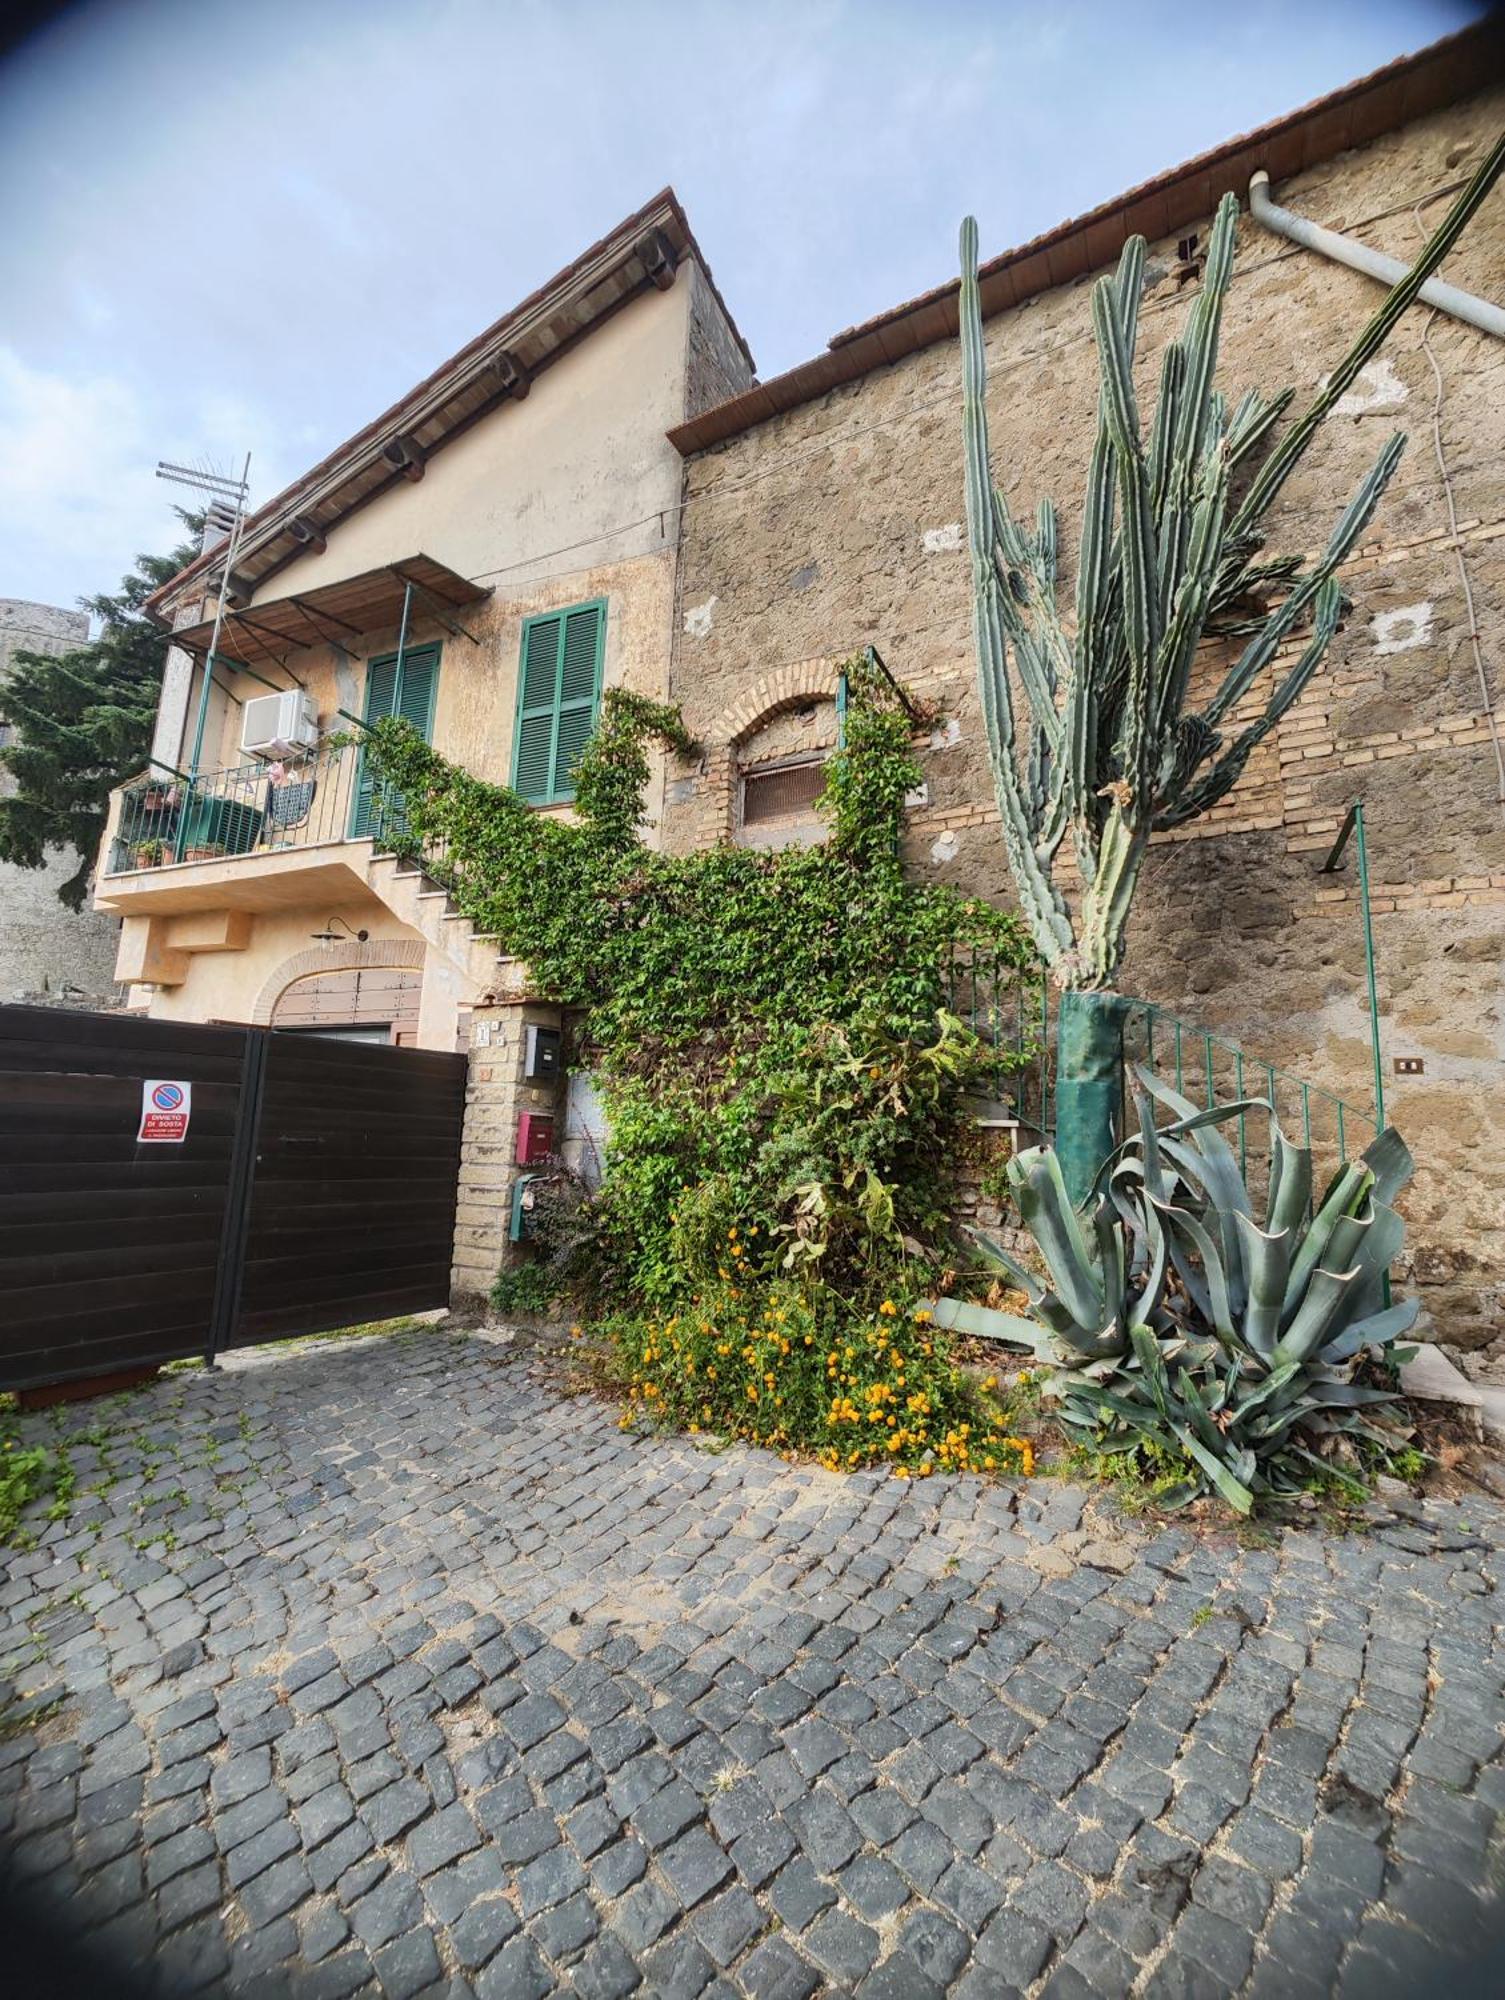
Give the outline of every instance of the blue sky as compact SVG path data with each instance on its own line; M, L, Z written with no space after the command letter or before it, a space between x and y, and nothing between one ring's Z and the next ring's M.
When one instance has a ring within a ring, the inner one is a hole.
M1455 28L1483 11L1460 0L1251 0L1225 7L998 0L531 0L252 0L103 0L67 13L0 64L0 156L6 284L0 303L0 594L63 603L113 584L138 550L167 544L175 531L156 458L253 459L253 498L264 500L668 181L673 183L765 377L818 352L834 332L950 276L958 216L974 210L987 256Z

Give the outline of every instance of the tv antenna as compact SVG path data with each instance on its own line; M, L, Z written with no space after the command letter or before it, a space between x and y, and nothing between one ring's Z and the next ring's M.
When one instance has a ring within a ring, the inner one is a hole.
M239 481L204 463L186 466L159 460L155 471L158 478L208 494L206 528L219 528L228 538L220 578L210 645L204 668L188 775L190 786L198 776L208 705L231 575L241 536L249 490L250 455L248 451Z

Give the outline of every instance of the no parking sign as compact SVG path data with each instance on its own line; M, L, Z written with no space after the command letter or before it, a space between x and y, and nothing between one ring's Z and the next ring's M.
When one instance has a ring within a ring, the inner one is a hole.
M147 1079L143 1081L141 1119L137 1137L138 1143L181 1143L186 1139L191 1113L191 1081Z

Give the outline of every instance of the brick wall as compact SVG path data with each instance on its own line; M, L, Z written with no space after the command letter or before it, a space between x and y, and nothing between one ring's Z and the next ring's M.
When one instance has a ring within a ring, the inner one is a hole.
M1320 865L1351 799L1363 796L1369 828L1386 1057L1419 1056L1421 1076L1386 1075L1390 1109L1422 1163L1409 1203L1418 1278L1445 1337L1466 1346L1505 1345L1498 1243L1505 1240L1505 1071L1502 1067L1501 940L1505 925L1505 823L1458 565L1466 561L1496 705L1505 686L1505 343L1414 307L1347 397L1281 499L1271 549L1318 547L1392 429L1411 434L1403 465L1344 581L1354 603L1322 674L1252 759L1242 786L1210 816L1156 844L1142 884L1122 984L1353 1100L1369 1098L1361 931L1352 872L1324 876ZM740 749L771 716L832 689L836 662L867 641L944 719L922 743L927 799L911 816L907 851L918 872L1006 902L1011 894L975 698L963 508L957 347L945 341L733 438L687 462L672 692L705 750L701 767L671 784L661 835L681 851L732 828ZM1076 529L1097 404L1087 280L998 315L987 327L995 473L1020 514L1049 493L1061 509L1063 590L1073 590ZM1299 408L1375 307L1373 283L1265 233L1244 217L1219 375L1225 389L1297 387ZM1495 90L1323 164L1275 190L1280 201L1400 257L1411 257L1447 202L1501 126L1505 93ZM1151 245L1137 366L1142 398L1151 401L1164 343L1181 329L1192 293L1177 284L1175 242ZM1494 296L1505 260L1505 189L1496 189L1445 268L1453 284ZM1431 439L1436 383L1424 333L1443 379L1438 422L1460 530L1454 538ZM1197 672L1212 683L1228 656L1209 646Z

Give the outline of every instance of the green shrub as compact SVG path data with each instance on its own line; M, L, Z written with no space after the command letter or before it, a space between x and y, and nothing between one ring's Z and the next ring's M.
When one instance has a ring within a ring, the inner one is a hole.
M696 1432L735 1436L781 1451L811 1451L832 1471L882 1463L905 1475L967 1470L1028 1473L1034 1462L1029 1442L1009 1434L1007 1406L992 1387L977 1388L951 1361L948 1344L922 1309L885 1298L870 1313L852 1314L826 1289L797 1278L747 1279L743 1267L759 1261L759 1249L734 1226L726 1232L722 1255L733 1276L706 1287L665 1316L628 1315L614 1325L629 1395L624 1427L646 1418Z
M559 1286L548 1267L537 1262L506 1267L499 1274L492 1287L491 1304L500 1314L547 1318L559 1294Z

